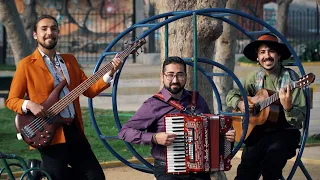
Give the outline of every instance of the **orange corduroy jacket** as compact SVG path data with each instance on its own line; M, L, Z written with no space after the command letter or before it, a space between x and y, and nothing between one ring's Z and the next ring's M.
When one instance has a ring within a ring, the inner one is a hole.
M44 102L48 97L54 88L54 79L52 75L46 65L38 49L36 49L32 54L26 57L19 62L16 69L11 85L8 98L6 102L7 107L12 110L20 114L23 114L22 109L22 105L26 96L30 100L36 103L40 104ZM67 85L70 91L77 87L80 84L88 78L80 68L76 59L73 55L69 54L59 54L63 59L68 71L70 78L70 84ZM82 94L86 96L92 98L110 86L110 83L106 84L101 78ZM80 106L79 97L73 102L75 109L75 115L76 123L79 129L81 129L84 135L84 129ZM55 135L50 145L62 143L65 143L65 138L62 126L56 130Z

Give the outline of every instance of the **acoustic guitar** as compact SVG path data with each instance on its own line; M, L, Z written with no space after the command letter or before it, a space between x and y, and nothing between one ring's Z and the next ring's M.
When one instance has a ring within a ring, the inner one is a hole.
M59 95L64 86L67 84L66 80L61 81L54 89L49 96L41 105L48 111L49 117L43 119L35 116L30 112L24 115L18 114L15 119L15 125L18 132L17 137L19 139L23 139L26 143L35 148L42 148L48 146L51 142L55 134L57 128L61 126L72 122L72 118L63 118L58 114L77 98L92 85L113 68L112 62L111 61L108 63L93 75L87 79L65 96L59 100ZM122 60L128 56L133 53L144 44L146 43L145 39L140 39L118 54L118 57Z
M279 93L277 92L265 89L260 89L254 97L247 96L249 105L254 105L253 112L250 112L249 121L248 127L245 139L247 139L253 129L257 125L261 125L268 121L275 123L277 120L280 112L280 108ZM294 81L289 84L290 90L297 88L301 88L309 85L314 82L316 76L312 73L309 73L298 80ZM243 132L244 126L244 120L243 116L233 116L232 119L234 128L236 132L236 138L235 136L236 143L240 141ZM236 112L235 110L232 112Z

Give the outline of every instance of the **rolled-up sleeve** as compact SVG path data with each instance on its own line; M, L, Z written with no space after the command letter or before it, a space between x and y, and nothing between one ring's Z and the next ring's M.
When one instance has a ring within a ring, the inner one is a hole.
M230 90L227 95L226 98L226 102L227 106L233 108L233 109L237 109L238 108L237 106L238 102L242 96L240 91L239 88L235 88L231 90ZM251 72L242 83L243 87L246 91L247 96L254 96L255 94L255 85L254 87L255 81L255 77L256 71L252 72Z

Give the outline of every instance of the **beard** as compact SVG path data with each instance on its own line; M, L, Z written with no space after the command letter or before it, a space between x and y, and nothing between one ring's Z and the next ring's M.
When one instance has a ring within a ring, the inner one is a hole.
M53 42L48 44L45 43L45 41L43 42L38 41L39 44L43 47L50 50L55 48L55 47L57 43L57 42L56 38L52 39Z
M166 89L172 94L177 94L183 90L184 88L185 87L180 85L182 84L178 83L173 83L175 84L170 83L169 86L164 85L165 89ZM178 87L171 88L172 85L176 85Z

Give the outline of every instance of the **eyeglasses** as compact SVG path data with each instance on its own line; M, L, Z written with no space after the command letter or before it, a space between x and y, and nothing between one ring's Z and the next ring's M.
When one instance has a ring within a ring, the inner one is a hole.
M186 74L181 72L180 72L176 74L171 73L165 74L163 75L165 75L167 80L170 81L172 81L175 77L180 81L181 81L185 80L186 76Z

